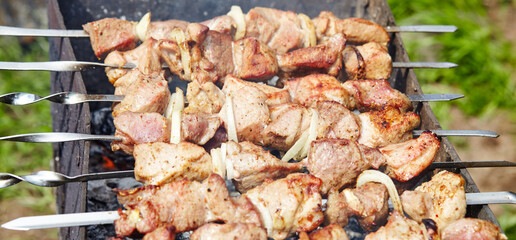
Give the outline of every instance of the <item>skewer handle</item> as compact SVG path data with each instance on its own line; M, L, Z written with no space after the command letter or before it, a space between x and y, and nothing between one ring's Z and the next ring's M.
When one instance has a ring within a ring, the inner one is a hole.
M31 36L54 37L90 37L84 30L70 30L48 29L44 29L22 28L18 27L0 26L0 35L9 36Z

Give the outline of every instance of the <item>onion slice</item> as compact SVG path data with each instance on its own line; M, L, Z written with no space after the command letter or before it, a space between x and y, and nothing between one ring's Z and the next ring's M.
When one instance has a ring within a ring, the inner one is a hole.
M226 172L226 168L224 163L222 159L221 149L219 148L213 148L215 149L211 149L210 153L212 160L213 168L213 172L219 175L223 178L225 178Z
M176 144L180 143L181 139L181 116L184 109L184 95L182 90L178 88L176 88L176 92L174 97L172 110L171 117L171 135L170 142Z
M227 124L227 128L228 140L233 141L238 143L237 129L236 126L234 114L233 104L231 96L227 95L226 98L226 104Z
M301 136L294 144L285 154L281 159L281 161L286 162L287 162L291 159L298 159L299 154L303 149L303 148L305 145L309 136L309 130L306 130Z
M375 170L365 170L358 177L356 186L359 187L369 182L376 182L384 184L386 186L393 204L394 209L403 214L403 210L401 202L400 197L394 184L391 178L387 175L379 171Z
M221 154L222 160L224 163L226 170L226 175L228 180L230 180L234 178L235 176L235 172L233 164L229 159L228 161L226 156L227 154L227 147L226 143L222 143L221 146Z
M149 26L151 21L151 12L148 12L142 17L140 21L136 24L135 29L136 34L140 40L142 42L146 40L146 35L148 31Z
M244 37L246 33L246 25L245 16L239 6L233 5L230 10L227 14L229 16L235 21L236 25L236 31L234 37L235 41L240 39Z
M309 134L304 146L299 156L297 157L302 158L303 158L307 156L311 145L311 142L315 141L317 138L317 128L319 120L319 116L318 111L312 108L313 109L310 109L312 114L310 124L309 130Z
M305 47L311 47L316 46L317 42L316 41L316 34L314 25L310 18L306 15L301 13L297 16L300 21L301 25L301 26L305 33L304 46Z
M184 31L178 28L174 28L170 34L170 38L174 41L175 41L178 46L180 50L181 56L181 62L183 67L184 75L185 80L191 80L191 56L190 54L188 42L185 34Z

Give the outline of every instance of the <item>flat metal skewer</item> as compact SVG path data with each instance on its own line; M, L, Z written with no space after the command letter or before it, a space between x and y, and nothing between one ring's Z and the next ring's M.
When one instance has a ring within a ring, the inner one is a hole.
M35 133L23 134L0 137L0 141L32 142L33 143L52 143L73 141L88 140L115 141L121 141L122 139L118 137L111 135L97 135L77 133L61 132L48 132L44 133ZM423 132L430 131L434 133L438 136L452 136L475 137L490 137L495 138L499 136L497 133L491 131L475 130L413 130L413 136L420 136Z
M25 28L5 26L0 26L0 35L9 36L30 36L53 37L89 37L89 34L82 30L75 30L53 29L43 29ZM455 32L457 29L457 27L452 25L411 25L407 26L388 26L384 28L388 32L425 32L438 33Z
M46 100L56 103L65 104L76 104L86 102L119 102L124 99L124 95L107 95L85 94L73 92L62 92L49 95L45 97L30 93L17 92L15 93L8 93L0 96L0 103L3 103L13 105L25 105L34 103Z
M8 173L0 173L0 188L5 188L14 185L23 181L42 187L56 187L71 182L81 182L93 180L108 179L113 178L134 177L134 170L128 170L124 171L119 171L98 173L94 173L79 175L72 177L56 172L48 171L40 171L27 175L20 176ZM516 167L516 163L505 161L467 161L463 162L434 162L428 167L429 169L444 168L467 168L490 167Z
M34 103L45 100L62 104L76 104L86 102L98 101L103 102L119 102L124 99L124 95L100 95L84 94L72 92L64 92L52 94L45 97L30 93L17 92L13 93L8 93L0 96L0 103L3 103L13 105L25 105ZM406 95L413 102L445 101L449 101L465 97L464 95L452 94L425 94L421 95Z
M66 227L91 225L100 224L112 224L115 220L119 219L118 211L104 211L100 212L74 213L64 214L48 215L25 217L18 218L1 225L2 228L14 230L25 230L49 228ZM502 204L516 204L516 194L512 192L486 192L482 193L466 193L466 200L468 205ZM322 202L326 202L324 198Z
M132 63L127 63L123 66L113 65L96 62L72 61L58 61L36 62L6 62L0 61L0 70L13 70L22 71L26 70L45 71L79 71L98 68L101 67L108 67L117 68L132 69L136 67L136 65ZM448 62L393 62L392 65L393 68L421 68L444 69L454 68L458 66L457 64ZM163 66L163 68L168 68L168 66Z

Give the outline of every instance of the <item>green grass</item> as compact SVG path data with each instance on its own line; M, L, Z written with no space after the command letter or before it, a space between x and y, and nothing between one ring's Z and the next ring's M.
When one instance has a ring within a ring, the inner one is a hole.
M21 143L9 142L0 142L0 171L19 175L31 173L36 169L50 170L52 152L50 144ZM45 132L52 131L50 105L47 101L25 106L15 106L0 104L0 136L34 132ZM44 96L50 93L49 72L23 71L0 71L0 94L12 92L29 92ZM0 189L0 200L15 199L20 203L37 211L48 211L54 203L52 189L38 187L25 183L21 183L5 189ZM0 42L0 61L48 61L48 40L38 38L32 43L23 48L16 38L8 37L1 37Z

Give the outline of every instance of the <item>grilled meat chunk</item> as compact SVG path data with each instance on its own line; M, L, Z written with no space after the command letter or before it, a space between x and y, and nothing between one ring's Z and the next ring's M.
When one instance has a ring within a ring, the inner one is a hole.
M357 109L362 112L382 109L384 106L389 105L398 108L402 111L405 111L412 108L411 101L402 93L392 88L387 80L349 80L341 85L347 90L347 94L351 95L352 101L348 106L348 107Z
M309 234L309 235L305 232L301 232L299 235L299 240L347 240L349 239L344 229L340 226L336 224L331 224L323 228L319 229L318 229Z
M183 30L187 30L186 29L189 23L185 21L177 20L167 20L165 21L152 21L149 25L145 38L145 42L152 38L157 40L168 39L170 38L170 33L171 33L173 29L178 28Z
M253 37L266 44L278 54L283 54L295 49L303 47L305 38L303 30L299 23L299 20L295 12L289 11L284 11L276 9L259 7L255 7L248 12L245 17L246 23L246 37Z
M159 227L151 232L144 235L143 240L174 240L175 238L175 229L172 225L171 227L161 226L163 227Z
M127 190L118 190L118 201L125 206L126 212L119 210L120 218L115 221L115 228L119 237L128 236L136 230L141 233L149 233L162 226L170 227L174 227L176 232L182 232L195 229L208 222L216 221L249 223L261 226L261 221L260 216L254 206L245 196L235 199L230 197L225 185L225 181L218 174L212 174L210 177L201 183L187 180L186 179L159 186L148 186L140 188Z
M201 24L206 26L211 30L226 34L230 34L233 28L235 28L235 24L236 24L232 17L231 17L227 15L221 15L223 16L218 16L212 19L202 22L201 23Z
M122 66L129 63L134 64L138 68L141 73L146 75L162 71L162 62L160 53L157 46L158 46L159 42L151 38L146 41L137 47L131 50L125 51L114 51L107 55L106 59L103 61L107 64ZM112 84L116 84L117 80L126 75L130 70L128 69L115 68L107 67L105 70L109 80Z
M416 113L408 112L403 113L398 109L387 105L386 107L378 111L371 111L362 113L358 115L361 127L360 136L358 140L359 143L369 147L382 147L390 144L403 142L412 139L412 130L419 126L420 122L420 118Z
M468 218L462 218L452 222L445 227L441 232L441 239L444 240L508 240L507 236L505 234L501 233L499 227L492 223L488 221L480 219Z
M354 216L358 217L360 226L365 230L370 231L377 228L385 223L388 212L388 193L386 188L384 185L377 183L367 183L362 186L355 189L345 189L339 193L336 189L332 189L329 194L325 214L325 222L331 224L336 224L342 227L347 225L349 217Z
M212 114L219 113L225 101L225 95L215 84L211 82L207 82L203 84L199 84L196 80L187 85L186 99L187 97L188 106L184 110L185 113L193 113L197 114L201 113L208 114Z
M430 194L424 192L416 191L409 191L407 190L400 196L404 212L414 220L421 223L424 219L428 219L435 215L433 211L433 207L432 198Z
M274 181L270 180L255 188L250 190L244 194L256 207L259 210L262 221L268 232L268 236L274 239L284 239L296 232L311 231L318 227L323 222L322 199L319 190L321 184L321 180L309 174L295 173L289 175L285 178Z
M291 79L285 82L285 87L289 92L294 103L300 104L306 107L312 106L315 102L328 100L338 102L348 108L350 107L349 103L350 103L349 95L345 88L343 88L340 82L335 78L329 75L323 74L313 74L308 76L299 78Z
M114 124L116 128L115 136L123 139L120 141L112 141L111 146L113 151L121 150L128 154L132 153L135 144L159 142L168 142L170 139L169 121L160 114L156 113L136 113L125 111L114 117Z
M228 239L239 240L267 240L267 233L265 229L259 225L254 224L236 223L229 223L221 224L211 223L207 223L194 231L190 237L190 240L224 240Z
M244 141L250 141L259 145L263 145L263 139L261 135L269 120L269 109L266 103L267 95L262 91L253 85L229 75L225 78L223 90L225 94L233 99L233 109L238 139ZM220 116L223 120L227 130L227 114L226 106L224 106L221 111Z
M345 79L389 79L392 71L392 60L387 50L386 46L375 42L369 42L360 46L348 46L342 53L346 76Z
M319 139L311 143L311 145L307 160L307 167L309 172L323 181L320 190L323 195L326 195L331 188L339 189L348 184L354 183L361 172L370 168L370 166L367 162L363 160L358 146L356 142L346 139Z
M415 221L407 218L401 213L396 211L392 212L386 225L381 227L378 231L368 234L365 238L365 240L389 240L400 239L423 240L428 240L428 234L426 229L423 224L419 224Z
M213 138L216 132L222 124L221 119L217 115L195 114L183 114L181 121L181 140L187 141L201 145L206 144L209 140Z
M135 176L136 180L147 185L158 185L182 179L201 181L207 178L213 171L212 160L210 155L201 147L195 144L184 142L177 144L158 142L153 143L147 143L139 144L134 147L133 155L135 159Z
M361 133L361 125L358 117L343 105L339 103L332 101L322 101L317 103L314 107L317 111L319 118L317 129L318 134L317 138L327 138L344 139L357 140Z
M235 41L232 46L232 49L234 69L232 72L236 77L249 80L262 81L272 78L278 71L278 64L272 51L269 47L261 43L255 38L250 38L250 37ZM222 61L219 59L220 62L227 64L227 62Z
M302 163L286 163L279 160L269 152L258 146L250 142L245 142L236 143L232 141L228 141L226 146L227 150L226 156L226 160L231 162L232 167L230 168L226 165L228 172L232 171L233 180L236 184L236 188L241 192L244 192L262 184L267 179L275 179L287 176L288 174L302 170Z
M467 204L465 194L465 181L460 175L446 171L442 171L432 177L431 181L425 182L414 190L426 193L431 197L433 206L430 218L437 223L438 229L442 229L449 224L454 221L465 217Z
M417 138L400 143L388 145L384 147L379 148L380 152L382 153L386 160L387 165L386 172L390 177L403 182L407 181L418 175L431 164L440 146L440 142L437 138L436 135L430 132L425 132Z
M115 89L115 95L124 95L124 99L119 103L115 103L113 106L113 116L116 116L122 112L128 111L140 113L149 112L155 112L163 114L168 105L171 94L167 82L159 72L153 72L149 74L142 74L138 69L134 69L114 83Z
M326 11L322 11L317 17L312 20L314 24L317 37L319 40L326 36L331 36L337 33L344 33L349 41L353 43L365 43L374 41L386 45L390 41L390 37L384 28L377 24L364 19L356 18L338 19L332 12Z
M305 131L309 127L311 115L309 113L306 108L298 104L289 103L285 104L277 105L269 108L270 114L270 121L264 129L262 134L263 140L263 145L272 148L284 151L286 151L298 140L304 130Z
M330 75L337 76L342 68L342 53L346 44L346 37L342 34L337 34L330 37L320 44L316 46L298 49L282 55L277 55L278 65L283 72L304 71L311 71L318 70Z
M111 18L107 18L97 21L88 23L83 25L83 29L89 34L91 45L95 54L99 59L105 56L110 51L114 49L119 50L128 50L134 48L139 41L138 38L133 30L137 22L133 22Z

